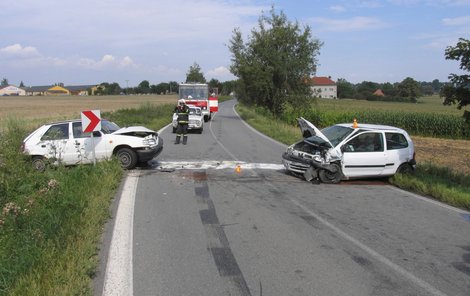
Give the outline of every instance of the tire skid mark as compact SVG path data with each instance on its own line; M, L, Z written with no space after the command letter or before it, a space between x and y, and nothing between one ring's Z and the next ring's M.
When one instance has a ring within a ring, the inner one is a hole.
M252 296L249 289L230 246L226 235L217 215L214 203L210 197L206 171L194 171L193 176L196 184L199 184L195 188L195 195L201 208L199 212L201 221L207 237L208 246L208 250L211 254L218 270L219 274L226 284L228 295Z

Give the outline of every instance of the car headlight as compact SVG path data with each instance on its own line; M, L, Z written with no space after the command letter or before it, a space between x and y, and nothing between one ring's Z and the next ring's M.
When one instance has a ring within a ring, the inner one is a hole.
M150 138L152 139L145 139L143 140L143 144L149 146L153 146L157 144L157 142L155 138Z

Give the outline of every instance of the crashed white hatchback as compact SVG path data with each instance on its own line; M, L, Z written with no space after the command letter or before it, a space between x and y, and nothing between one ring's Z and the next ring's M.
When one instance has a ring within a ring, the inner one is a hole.
M47 164L75 165L80 164L93 163L93 147L96 160L110 159L112 156L116 156L120 162L122 167L126 169L131 169L135 167L137 163L147 162L157 156L163 150L163 140L159 137L157 132L141 126L134 126L121 128L114 123L107 120L101 120L101 130L93 132L93 138L91 138L91 133L83 133L81 120L73 120L46 124L37 129L24 139L22 146L22 151L31 158L33 165L36 169L41 171L45 169Z
M367 124L339 124L328 127L321 131L308 121L303 118L297 118L304 139L288 147L286 152L282 156L283 164L288 171L298 175L302 175L309 181L320 181L326 183L337 183L343 180L355 178L384 177L400 173L411 172L416 166L414 147L413 143L407 132L402 129L390 126Z

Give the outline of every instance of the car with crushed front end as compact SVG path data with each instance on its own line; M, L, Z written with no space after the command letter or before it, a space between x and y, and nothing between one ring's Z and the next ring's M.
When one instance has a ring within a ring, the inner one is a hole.
M188 105L189 109L189 117L188 130L194 130L200 134L204 131L203 130L204 116L201 108L196 106ZM172 132L176 134L177 125L178 125L177 121L178 115L175 113L173 113L172 122Z
M412 173L416 166L414 146L411 138L405 130L392 126L369 124L337 124L320 130L307 120L303 118L297 118L303 136L302 140L288 147L286 152L282 156L282 161L287 171L296 175L303 176L307 181L329 183L338 183L343 180L362 178L385 177L391 176L397 173Z
M31 159L33 166L38 170L43 172L48 164L56 165L71 165L86 164L117 157L122 167L126 169L132 169L139 163L145 163L159 155L163 148L163 141L157 132L142 126L133 126L121 128L113 122L103 119L101 122L101 130L92 132L93 134L83 132L81 120L73 120L49 123L41 126L25 138L22 144L22 152Z

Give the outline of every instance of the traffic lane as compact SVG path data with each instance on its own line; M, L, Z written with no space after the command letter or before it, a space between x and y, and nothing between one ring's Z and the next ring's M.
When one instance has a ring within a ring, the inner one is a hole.
M219 104L219 112L216 113L211 121L204 123L204 128L202 134L199 134L195 131L188 131L188 145L174 144L176 136L172 131L172 126L167 126L160 134L163 140L164 145L163 152L153 161L181 161L208 160L217 161L230 160L243 162L262 163L281 163L281 156L287 147L262 135L254 130L249 128L234 111L233 107L236 102L235 100L231 100Z
M154 162L163 161L179 161L212 160L234 160L232 156L219 145L216 139L212 136L207 123L205 123L205 127L201 135L193 131L188 132L187 136L188 138L186 145L181 144L175 144L176 134L172 133L172 128L170 126L164 129L160 134L163 139L164 147L160 155L152 161Z
M212 280L217 277L218 272L207 249L207 242L199 216L200 206L194 196L194 184L192 179L187 179L176 174L163 173L155 174L154 170L143 171L139 181L139 187L136 193L133 242L133 295L222 295L226 292L222 283Z
M199 172L180 170L172 173L150 172L140 182L151 188L161 188L160 182L173 183L178 187L187 187L185 199L197 199L197 190L191 191L190 187L199 188L203 184L207 185L206 193L213 204L217 220L204 218L201 213L208 205L194 207L194 202L184 202L177 208L189 206L193 209L184 211L192 220L186 223L178 219L179 227L196 229L186 231L178 245L192 244L198 251L195 256L188 256L187 251L176 248L162 248L168 252L180 252L175 258L187 258L185 264L195 269L212 270L205 280L214 279L225 289L234 285L230 278L222 275L229 273L222 262L233 267L235 263L252 296L262 292L268 295L329 295L439 295L439 289L450 295L464 295L468 288L468 280L464 272L468 250L454 246L468 247L468 232L459 215L453 212L438 213L443 209L403 195L394 202L403 203L402 216L398 216L398 222L389 216L391 202L398 193L387 186L343 186L313 185L280 172L245 170L238 174L233 171L211 170ZM433 216L441 217L445 229L459 226L459 234L454 235L445 231L436 233L431 239L425 234L417 236L421 229L415 226L417 217L409 218L409 208L429 215L427 223L434 228ZM223 230L233 256L218 256L209 250L215 239L206 228L209 221L218 221L219 229ZM144 204L135 208L151 209L146 203L160 202L158 198L149 198ZM163 208L157 219L164 219L165 215L174 215L174 211ZM166 268L149 272L158 278L160 272L166 273ZM150 265L154 264L151 257L140 260ZM397 224L392 227L383 227L390 220ZM146 227L138 230L145 233L155 227ZM173 232L161 228L161 236ZM211 257L218 274L210 266ZM204 258L204 265L193 258ZM140 256L146 252L137 251L135 256ZM377 194L383 194L381 198L372 198ZM380 225L379 230L373 230L376 224ZM164 194L150 189L153 194ZM351 210L364 207L363 211ZM158 257L172 258L163 254ZM191 286L198 284L191 280Z
M211 124L211 129L221 145L228 148L233 155L239 160L256 163L281 163L281 157L287 146L263 135L251 128L235 113L234 107L236 100L225 101L222 110L216 114L215 119Z
M269 175L260 174L258 180L273 186L267 191L253 179L249 185L243 184L242 189L251 188L245 193L237 195L249 197L233 199L237 201L250 199L258 193L258 197L253 200L256 204L279 214L279 219L286 215L287 225L294 225L291 232L299 227L289 217L314 229L310 235L315 239L307 244L315 246L315 252L324 252L326 248L333 262L335 258L345 262L353 263L364 274L356 280L360 282L371 280L367 287L377 289L370 293L345 293L351 295L407 295L406 287L411 290L413 295L421 294L441 295L441 291L448 295L467 295L470 290L469 272L470 238L470 225L460 211L434 204L414 197L409 193L397 190L390 186L364 186L312 185L306 182L292 182L291 178L276 178L271 181ZM319 283L330 283L328 279L336 274L326 263L318 272L322 273L330 268L324 280ZM329 235L339 236L339 242L325 240L319 244L319 237ZM239 234L239 239L234 239L234 244L243 239L243 234ZM285 237L296 242L300 238ZM276 222L274 218L266 227ZM238 219L243 222L250 217ZM232 232L227 232L229 237L233 237ZM220 203L218 207L223 207L225 203ZM277 235L274 228L272 235ZM256 230L261 229L257 223Z

